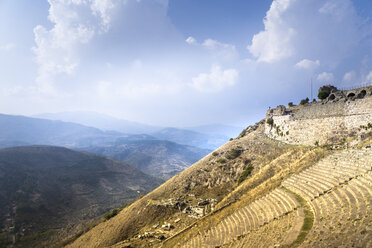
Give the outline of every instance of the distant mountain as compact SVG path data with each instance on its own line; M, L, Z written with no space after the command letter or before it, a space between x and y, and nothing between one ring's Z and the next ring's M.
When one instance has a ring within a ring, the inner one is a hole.
M208 125L194 126L185 128L185 129L194 131L207 134L210 135L221 135L233 138L237 137L244 128L243 127L239 127L221 124L212 124Z
M144 134L124 134L113 131L101 131L100 129L84 126L79 124L20 116L4 115L0 115L0 147L9 147L27 145L51 145L64 146L70 148L84 150L108 156L128 163L140 169L149 174L167 179L183 170L209 153L210 150L178 144L168 141L160 140L152 136Z
M219 135L210 135L189 130L174 128L165 128L157 132L152 133L151 135L159 139L166 140L181 144L198 147L205 149L209 149L213 150L225 143L229 140L229 136Z
M42 146L28 146L24 147L0 149L0 235L2 229L12 233L14 228L17 235L25 235L24 242L30 242L26 237L31 234L36 237L47 230L53 234L58 234L60 228L101 215L108 210L120 206L157 187L162 181L147 175L125 163L109 159L105 157L84 152L79 152L60 147ZM22 243L22 247L32 247L26 243Z
M88 146L101 143L115 140L118 137L122 136L122 134L115 132L105 132L95 128L85 126L78 124L59 121L54 121L29 117L0 114L0 147L8 147L20 145L34 144L53 145L72 147Z
M158 127L130 121L116 118L108 115L93 112L85 111L79 111L75 112L48 113L34 115L34 117L52 120L59 120L68 122L72 122L84 125L98 128L102 130L114 130L122 133L133 134L151 133L159 130L163 127Z
M83 150L105 155L128 163L145 172L145 173L159 177L163 179L168 179L189 167L191 165L199 160L212 151L210 150L185 145L181 145L176 143L164 140L158 140L150 136L141 135L141 137L133 136L126 138L120 138L110 145L89 147Z
M159 127L125 120L112 117L108 115L85 111L79 111L75 112L47 113L34 115L34 117L52 120L57 120L76 123L108 131L109 130L113 130L121 133L130 134L149 134L159 139L171 141L176 143L199 147L205 149L215 149L233 137L237 137L243 128L220 124L213 124L183 128Z

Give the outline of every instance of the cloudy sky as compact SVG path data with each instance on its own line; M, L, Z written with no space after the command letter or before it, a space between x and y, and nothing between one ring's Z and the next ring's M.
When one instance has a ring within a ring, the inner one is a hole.
M372 1L366 0L147 0L0 0L0 113L29 115L47 112L80 111L92 111L108 114L124 119L165 126L183 126L218 123L246 126L264 117L267 108L292 101L296 103L311 95L311 80L315 92L321 85L330 83L342 88L372 83Z

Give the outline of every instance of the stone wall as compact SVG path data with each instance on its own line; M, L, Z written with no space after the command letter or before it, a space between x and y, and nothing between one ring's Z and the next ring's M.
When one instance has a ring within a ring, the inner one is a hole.
M265 133L270 137L291 144L298 144L313 145L317 143L321 144L328 144L340 142L345 138L355 135L360 129L361 125L367 125L372 122L372 87L367 87L354 90L355 94L348 95L352 91L338 91L338 98L327 99L323 101L311 103L301 106L297 106L289 107L279 106L275 109L267 111L266 120L273 119L273 125L265 123ZM366 91L366 95L358 95L362 90Z

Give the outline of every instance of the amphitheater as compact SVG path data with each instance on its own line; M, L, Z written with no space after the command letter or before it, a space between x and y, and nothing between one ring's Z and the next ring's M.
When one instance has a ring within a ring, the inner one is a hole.
M206 232L201 233L182 246L191 248L196 247L278 247L295 246L296 240L303 247L329 247L325 244L332 244L331 247L372 247L372 218L371 214L372 200L372 150L368 149L348 149L335 153L319 162L310 168L285 180L279 187L243 208L228 216L217 225ZM308 228L301 228L306 224Z
M372 149L370 144L363 146L351 145L359 143L363 133L358 139L345 146L340 145L335 152L308 168L283 180L279 186L265 195L225 217L217 224L206 230L199 231L186 242L179 242L176 246L189 248L200 247L350 247L372 247ZM309 103L304 106L292 106L288 107L280 106L267 112L266 120L271 118L273 122L266 121L265 133L268 137L290 144L305 145L331 145L360 133L361 129L370 127L372 122L372 86L348 91L343 91L332 92L328 98L320 102Z

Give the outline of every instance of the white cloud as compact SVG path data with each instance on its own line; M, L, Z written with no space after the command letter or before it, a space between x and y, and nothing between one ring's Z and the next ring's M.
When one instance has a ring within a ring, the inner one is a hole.
M224 88L234 86L237 81L239 76L239 72L235 69L230 69L222 70L221 67L217 66L213 66L210 73L201 73L196 77L192 78L192 82L191 86L199 91L204 92L216 92L220 91Z
M320 66L320 62L319 60L311 61L313 60L304 59L302 60L297 63L296 62L296 67L306 69L314 69Z
M191 45L197 44L197 42L195 38L191 36L187 38L186 41L188 44L193 44Z
M343 82L346 83L356 83L356 75L355 71L352 71L345 73L343 77Z
M108 30L111 19L111 11L115 6L112 0L93 0L93 3L91 4L91 8L94 14L98 15L101 17L104 28L107 32L107 28Z
M251 43L247 48L256 59L258 61L272 63L288 59L298 60L309 57L314 57L320 60L324 64L331 63L336 64L348 55L348 51L356 46L360 38L357 15L351 1L352 0L273 0L264 20L265 29L254 35Z
M41 88L50 89L55 76L62 73L67 74L72 74L76 69L80 62L78 54L79 46L89 43L96 34L104 32L109 28L110 20L110 12L114 7L112 0L70 0L66 1L62 0L49 0L50 7L48 19L53 23L53 27L49 30L40 25L34 28L34 37L36 45L33 49L36 56L36 60L39 65L39 70L37 80Z
M333 73L325 72L322 73L317 75L317 80L324 83L329 83L334 81L334 77Z
M15 49L15 44L11 43L7 43L9 44L1 45L0 46L0 51L9 51L13 49L14 47Z
M210 39L206 39L202 44L202 46L208 50L211 54L214 59L220 63L224 61L227 62L233 62L239 59L239 54L234 45L223 43L216 40Z
M372 84L372 72L371 70L367 76L366 77L366 81L365 79L366 83L371 84Z
M330 0L329 0L324 3L324 5L319 8L319 13L326 15L332 16L334 20L338 21L342 21L345 17L345 15L348 15L353 8L353 5L351 1Z
M254 36L252 40L252 44L248 46L249 51L260 61L267 62L274 62L292 55L293 51L291 44L291 39L296 33L295 29L293 29L289 24L285 23L282 17L286 12L290 6L293 1L291 0L274 0L264 20L265 30L260 32Z

